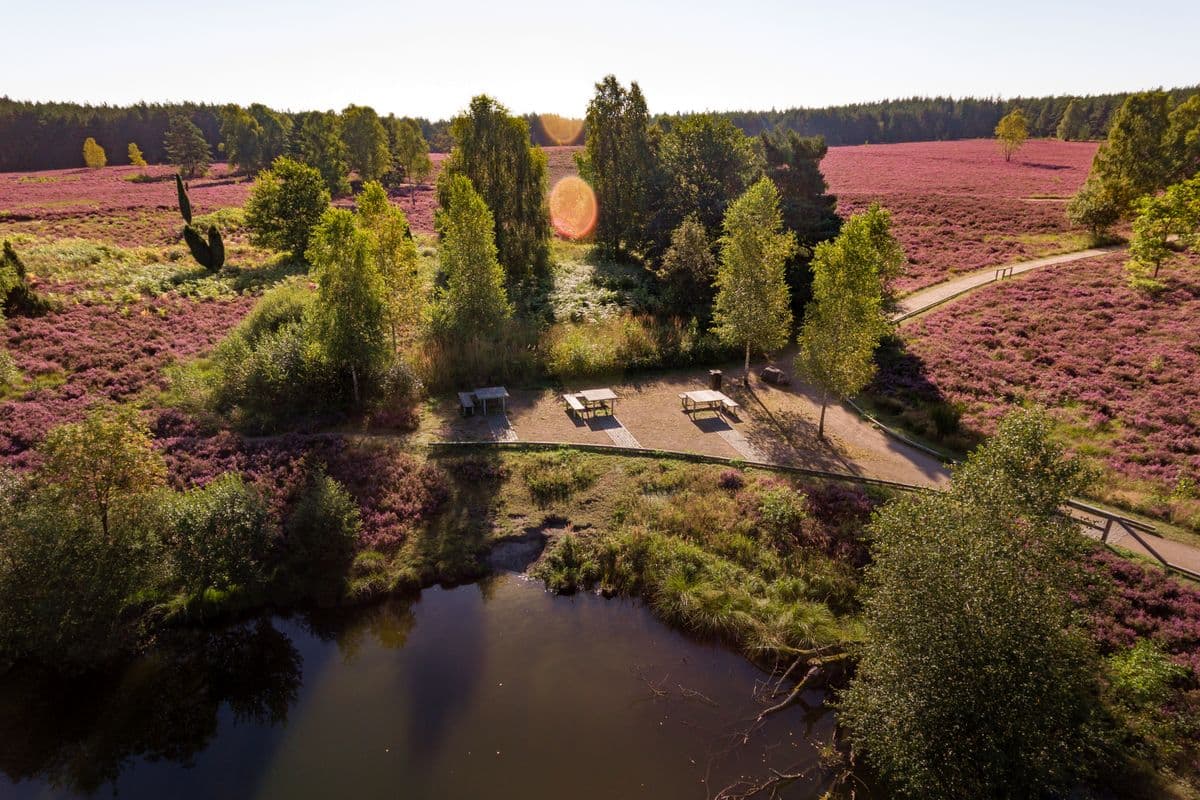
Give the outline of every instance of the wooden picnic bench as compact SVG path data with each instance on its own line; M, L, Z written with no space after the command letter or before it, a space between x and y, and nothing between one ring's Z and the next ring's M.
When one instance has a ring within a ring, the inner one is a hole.
M473 415L475 406L474 399L471 393L467 392L457 392L460 414L464 416Z
M563 399L571 413L578 417L582 417L586 413L588 409L579 399L577 395L571 394L563 394Z
M702 410L711 410L719 413L723 410L732 411L741 407L736 402L721 392L713 390L702 390L682 393L678 395L685 413Z

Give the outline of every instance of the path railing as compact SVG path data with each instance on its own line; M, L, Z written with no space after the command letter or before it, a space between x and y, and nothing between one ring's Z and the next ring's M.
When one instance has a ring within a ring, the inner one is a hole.
M1200 573L1181 565L1173 563L1160 553L1148 539L1162 539L1155 526L1076 500L1068 500L1066 506L1072 511L1082 513L1069 513L1072 519L1084 526L1099 532L1101 542L1107 544L1110 538L1118 529L1134 539L1148 553L1165 568L1188 576L1200 581Z

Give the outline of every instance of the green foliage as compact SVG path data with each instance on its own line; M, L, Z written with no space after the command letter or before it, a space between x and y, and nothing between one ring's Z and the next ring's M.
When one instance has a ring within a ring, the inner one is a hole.
M995 437L978 449L955 473L950 491L905 497L886 506L873 522L872 564L867 568L866 633L855 678L841 698L841 719L854 746L899 796L929 798L1005 798L1056 795L1072 788L1090 769L1095 659L1083 634L1074 626L1068 595L1075 583L1074 561L1082 544L1074 523L1056 513L1063 500L1081 487L1084 471L1049 440L1050 425L1043 415L1017 411L1002 422Z
M441 239L439 258L446 285L438 291L431 312L435 335L479 338L495 333L502 321L512 315L504 284L504 272L498 260L498 249L495 242L493 216L484 200L465 175L439 177L439 200L441 204L436 220Z
M1107 659L1108 673L1113 694L1129 705L1162 705L1168 701L1171 685L1187 677L1189 670L1172 662L1169 656L1148 639L1139 639L1130 649L1114 654Z
M1152 193L1166 185L1169 167L1163 141L1169 124L1167 95L1159 90L1130 95L1113 118L1107 140L1098 150L1093 163L1093 174L1109 186L1122 200L1122 211L1141 196Z
M129 601L150 576L153 553L149 538L130 520L120 517L106 535L90 516L80 513L71 499L40 483L37 477L21 478L10 472L0 471L0 665L27 658L66 672L89 667L113 657L130 643L128 617Z
M312 229L320 220L330 204L330 193L317 169L285 157L279 157L270 168L259 174L246 205L246 223L253 244L289 252L296 257L302 256L307 250Z
M379 374L388 356L385 334L386 314L386 289L376 261L371 257L371 240L360 228L352 212L332 208L327 210L313 232L306 256L317 274L318 298L311 310L311 335L325 359L335 370L349 375L355 404L360 402L360 377L373 377Z
M346 148L347 163L351 169L358 173L360 179L364 181L376 181L391 169L391 154L389 148L388 133L375 111L371 107L350 105L342 111L342 138Z
M627 90L610 74L595 86L595 94L589 103L585 127L587 136L584 150L577 158L582 176L588 181L596 195L598 216L594 237L597 247L608 256L614 257L623 252L637 252L646 245L647 228L652 212L652 197L656 188L657 152L650 130L650 120L646 102L637 83L633 82Z
M720 339L731 346L745 346L745 366L748 371L751 352L771 352L784 346L788 340L792 319L785 272L786 263L796 249L795 234L783 231L777 190L771 180L763 177L730 205L724 220L724 234L721 238L721 259L716 278L717 293L713 310L714 330Z
M671 232L690 214L695 213L711 236L715 236L731 204L746 192L763 173L754 152L753 141L727 119L713 114L697 114L674 120L661 141L660 156L664 193L659 205L659 218L655 225L660 230L658 252L664 250Z
M127 148L127 157L130 165L138 167L146 167L147 163L141 150L135 142L129 142Z
M222 109L220 114L222 143L221 147L230 165L244 172L256 172L267 167L277 158L285 153L292 125L291 119L260 104L253 104L247 109L230 103Z
M84 163L87 168L92 169L99 169L105 166L107 162L106 154L102 146L99 145L93 137L87 137L84 142L82 150Z
M1110 228L1119 221L1124 209L1123 200L1119 193L1114 191L1110 184L1091 176L1069 202L1066 211L1068 221L1073 225L1086 228L1091 236L1093 243L1100 244L1108 238Z
M1010 161L1012 156L1022 147L1028 137L1028 122L1022 109L1017 108L1003 117L996 126L994 133L1001 146L1006 161Z
M848 220L835 240L817 245L813 263L813 299L807 308L799 340L800 349L796 359L796 369L822 389L822 411L818 434L823 435L825 407L829 397L847 399L858 393L869 383L875 372L874 353L888 327L883 313L885 280L898 274L904 259L902 251L890 233L890 215L874 203L867 211Z
M1086 108L1080 100L1073 98L1068 102L1056 129L1057 138L1064 141L1075 141L1088 139L1091 132L1089 128Z
M1165 135L1165 144L1170 165L1169 183L1184 180L1200 172L1200 94L1194 94L1189 98L1171 110L1168 119L1168 129Z
M82 422L60 425L49 432L38 449L44 460L40 471L43 478L54 483L81 516L97 524L107 537L110 531L110 514L114 505L123 497L142 494L163 484L165 472L162 458L152 444L148 429L135 410L128 406L100 406L91 411Z
M168 124L163 143L164 150L170 163L176 166L184 177L191 178L206 173L211 163L211 153L208 143L200 129L186 116L181 114L173 117Z
M423 299L419 254L403 211L391 204L382 185L377 182L367 182L357 200L357 218L369 241L369 250L384 286L387 320L391 330L393 349L396 344L398 328L414 327L422 315Z
M596 471L589 459L569 449L535 454L524 461L521 468L522 477L536 503L542 504L569 499L574 494L591 486L596 479Z
M262 497L235 473L226 473L201 488L193 489L174 498L168 514L164 545L172 561L176 578L190 595L199 596L210 590L221 592L251 588L264 581L266 561L276 533Z
M347 149L342 137L342 119L333 111L319 112L314 111L301 114L292 129L288 145L288 153L292 158L317 170L326 186L328 193L334 197L347 195L350 191L348 176L349 169Z
M662 298L665 306L672 314L706 320L710 315L714 295L713 284L717 271L717 263L705 229L696 215L692 213L671 233L671 243L655 273L662 287Z
M798 316L810 292L811 276L808 266L815 246L836 236L842 221L836 210L836 197L830 193L819 165L828 149L822 137L803 137L790 130L783 134L771 135L764 132L759 139L765 159L765 173L777 187L780 195L780 205L784 228L796 234L798 246L796 252L788 262L788 283L792 298L793 313Z
M341 598L346 576L353 560L361 523L358 505L343 486L336 480L319 471L312 476L286 522L282 544L285 554L283 579L291 595L313 599L324 605L332 604Z
M1191 179L1172 185L1161 195L1144 197L1136 206L1138 212L1133 224L1133 236L1130 246L1130 259L1127 265L1130 283L1135 288L1147 290L1161 289L1162 285L1158 280L1160 266L1171 254L1170 236L1177 237L1179 246L1194 250L1200 247L1200 173Z
M0 251L0 319L4 316L39 316L46 313L51 308L50 303L39 295L30 287L25 266L9 240L5 240Z
M420 126L415 120L408 118L398 118L390 115L383 120L388 136L388 140L392 163L401 176L413 184L423 183L432 172L432 162L429 156L429 146L422 134ZM414 190L411 194L414 204L416 195Z
M677 318L663 320L651 316L613 315L597 321L559 324L549 329L542 338L539 349L545 353L545 371L560 379L622 375L632 371L719 363L730 356L730 350L713 334L702 330L694 318L686 323Z
M438 178L438 204L443 209L448 209L456 192L457 178L466 177L482 198L493 218L495 250L510 287L545 271L549 262L550 223L547 202L547 164L545 152L531 145L528 125L523 118L512 116L504 106L484 94L473 99L466 113L455 118L450 127L455 145Z

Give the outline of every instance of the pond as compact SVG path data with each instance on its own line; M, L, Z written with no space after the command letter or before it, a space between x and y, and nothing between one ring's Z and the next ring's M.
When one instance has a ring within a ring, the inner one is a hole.
M761 707L752 692L768 676L729 649L696 641L667 628L638 603L589 595L554 597L521 576L506 574L478 584L425 590L414 602L393 602L351 613L271 617L166 642L119 674L61 683L30 675L8 675L0 684L0 797L26 798L113 796L124 798L449 798L503 800L634 798L702 800L739 777L816 767L815 741L828 738L833 720L813 693L811 709L799 706L770 718L743 746L741 734ZM817 797L820 786L801 783L790 788L788 798Z

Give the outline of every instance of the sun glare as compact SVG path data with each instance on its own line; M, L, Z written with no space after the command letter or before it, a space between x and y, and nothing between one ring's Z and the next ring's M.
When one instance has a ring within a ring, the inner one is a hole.
M576 240L585 238L591 234L596 224L598 212L596 198L590 186L583 180L575 176L566 176L556 183L550 194L549 201L551 220L555 231L564 238Z

